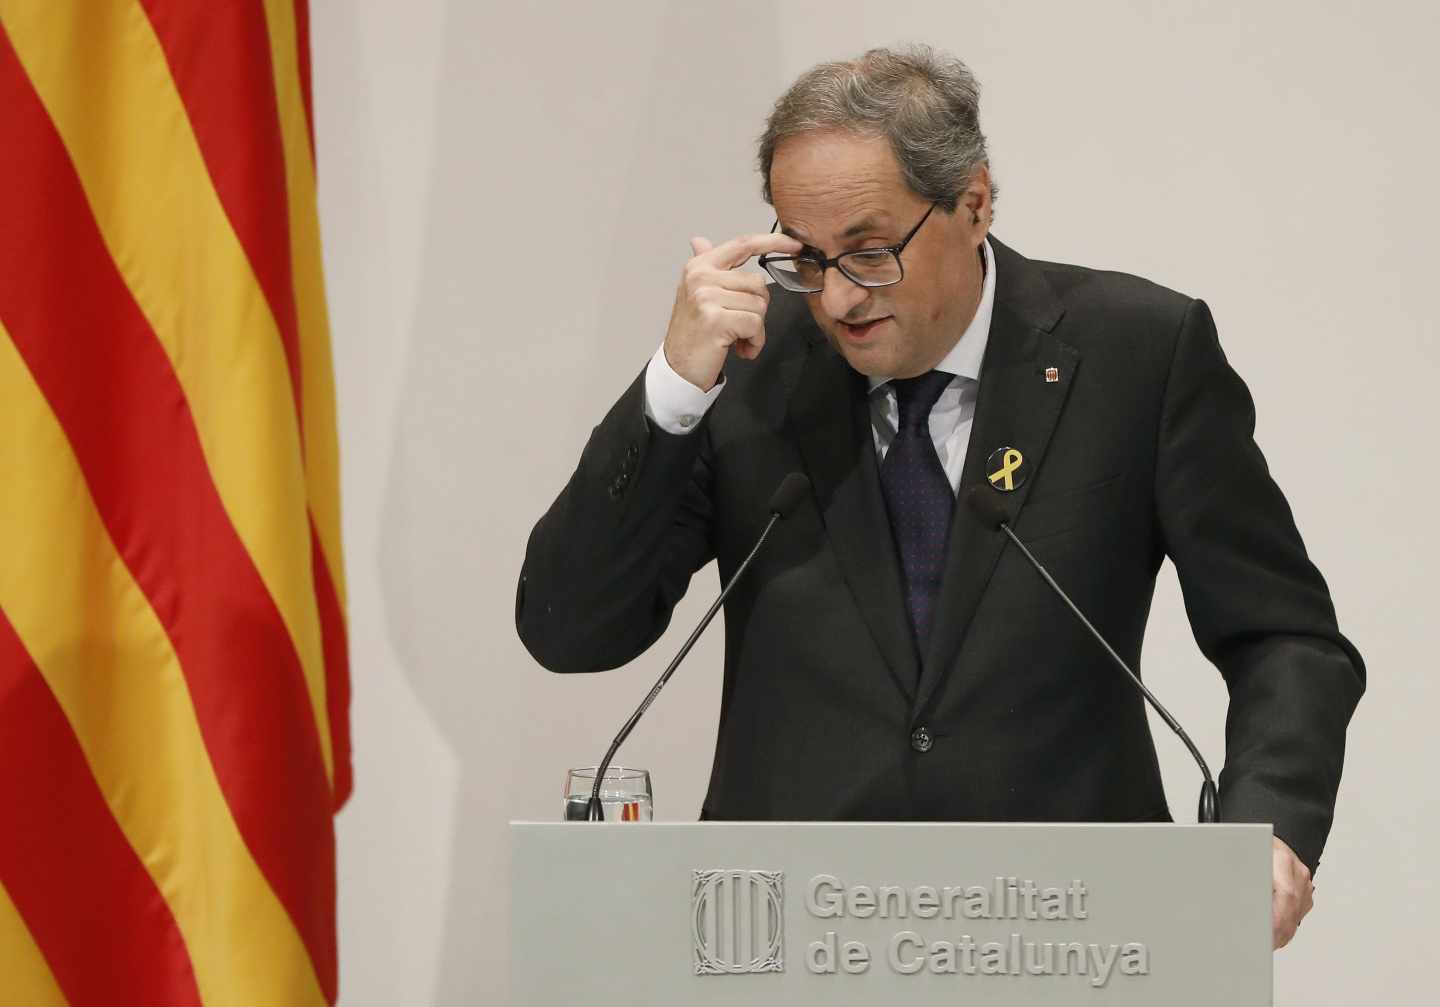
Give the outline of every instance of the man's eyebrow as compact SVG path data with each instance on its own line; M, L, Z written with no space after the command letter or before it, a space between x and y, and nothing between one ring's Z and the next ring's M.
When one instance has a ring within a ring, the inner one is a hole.
M841 235L842 240L856 237L875 230L879 229L879 221L873 217L865 217L848 227ZM791 228L787 226L782 226L779 231L802 242L809 248L816 248L802 235L797 233Z
M780 226L780 232L801 242L805 243L806 247L815 247L808 244L808 239L798 233L790 227L786 226Z
M870 231L876 230L878 225L874 217L866 217L848 227L842 234L841 237L846 239L856 237Z

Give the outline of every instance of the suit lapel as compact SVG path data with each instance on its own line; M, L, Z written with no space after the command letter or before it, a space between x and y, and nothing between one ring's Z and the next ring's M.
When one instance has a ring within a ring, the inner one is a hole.
M866 382L816 332L800 370L787 412L788 435L798 443L808 471L827 534L847 584L893 678L907 696L913 696L919 660L906 615L899 568L881 493L865 390Z
M1003 535L980 526L963 502L968 487L986 483L987 458L998 448L1016 448L1022 453L1026 481L1006 497L1012 525L1019 515L1040 468L1080 361L1079 352L1050 333L1063 311L1038 269L991 237L997 269L996 302L982 368L976 410L967 449L933 629L925 657L913 712L920 715L955 658L1005 542ZM1058 381L1046 381L1048 367L1056 368Z

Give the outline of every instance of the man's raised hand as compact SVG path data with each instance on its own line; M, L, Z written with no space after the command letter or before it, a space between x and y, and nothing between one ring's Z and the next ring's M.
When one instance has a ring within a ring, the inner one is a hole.
M692 256L684 266L664 344L664 354L672 370L705 392L716 384L731 347L741 358L752 359L763 349L765 338L764 319L770 300L764 273L739 271L739 267L762 253L797 254L803 246L799 241L781 233L741 236L714 247L705 237L691 238Z

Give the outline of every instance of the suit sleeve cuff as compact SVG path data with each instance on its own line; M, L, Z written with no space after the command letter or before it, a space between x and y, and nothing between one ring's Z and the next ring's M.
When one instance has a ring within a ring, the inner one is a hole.
M645 415L659 428L669 434L687 434L695 429L704 415L719 395L724 385L724 375L709 392L703 391L676 373L665 358L663 343L651 359L646 369L645 386Z

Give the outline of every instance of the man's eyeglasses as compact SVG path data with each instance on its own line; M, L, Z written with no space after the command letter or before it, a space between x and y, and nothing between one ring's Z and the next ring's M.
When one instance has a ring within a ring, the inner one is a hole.
M854 283L864 287L882 287L898 283L905 277L900 255L938 204L933 203L922 218L898 244L846 252L830 258L814 255L761 255L758 262L778 284L788 290L804 293L814 293L823 290L825 270L833 266ZM778 226L778 218L771 232Z

